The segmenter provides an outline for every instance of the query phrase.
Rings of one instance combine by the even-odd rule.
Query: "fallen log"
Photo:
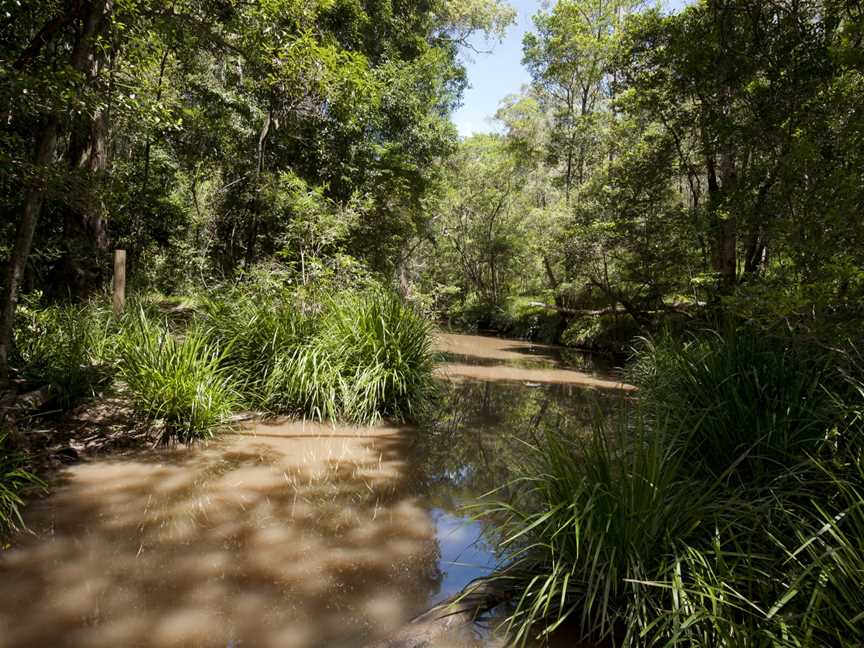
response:
[[[606,307],[601,309],[574,309],[541,302],[529,302],[529,306],[551,310],[564,314],[578,317],[595,316],[618,314],[626,314],[631,313],[626,308],[615,306]],[[653,309],[644,311],[644,315],[658,315],[664,313],[673,313],[693,318],[695,313],[691,312],[695,307],[702,307],[706,304],[703,302],[695,302],[691,304],[683,303],[677,303],[664,306],[662,309]]]
[[[554,310],[560,313],[577,316],[597,316],[618,313],[626,313],[625,309],[617,307],[608,307],[601,309],[592,310],[586,309],[574,309],[541,302],[529,302],[529,306],[536,307],[541,307],[550,310]]]
[[[54,392],[50,385],[45,385],[34,390],[28,392],[19,396],[15,395],[7,395],[0,402],[0,408],[5,413],[17,413],[25,411],[38,410],[45,406],[54,396]]]

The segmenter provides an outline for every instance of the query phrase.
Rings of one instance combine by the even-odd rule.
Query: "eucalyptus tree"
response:
[[[495,116],[504,128],[506,147],[514,157],[520,176],[524,181],[522,191],[526,214],[531,224],[531,233],[527,240],[532,256],[540,261],[541,273],[556,305],[562,308],[566,306],[565,294],[572,274],[567,264],[566,246],[567,228],[571,216],[565,194],[555,181],[557,174],[557,165],[549,162],[547,146],[554,126],[554,120],[536,88],[528,87],[522,93],[505,98]]]
[[[625,16],[641,3],[635,0],[559,0],[549,13],[541,12],[534,17],[536,33],[530,32],[524,37],[524,63],[532,76],[532,82],[554,121],[548,144],[550,157],[561,166],[561,177],[568,205],[574,189],[586,181],[593,165],[604,158],[605,150],[602,134],[607,125],[614,88],[611,60],[615,39]]]
[[[530,221],[525,218],[524,186],[526,175],[520,172],[515,159],[500,135],[476,135],[462,142],[457,153],[448,163],[447,183],[434,233],[439,261],[435,272],[441,282],[459,287],[462,298],[469,303],[476,302],[486,316],[503,309],[521,280],[530,275],[524,264],[529,261],[528,244],[531,233]]]

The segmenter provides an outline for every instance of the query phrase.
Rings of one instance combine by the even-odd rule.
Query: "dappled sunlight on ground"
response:
[[[255,426],[203,449],[161,451],[79,465],[65,470],[53,496],[30,507],[28,522],[39,536],[23,537],[0,561],[0,646],[183,646],[206,645],[310,646],[350,637],[374,637],[395,628],[420,611],[439,585],[434,523],[416,499],[404,494],[406,430],[395,427],[354,428],[294,423]]]

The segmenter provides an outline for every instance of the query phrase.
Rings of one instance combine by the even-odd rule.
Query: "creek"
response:
[[[470,519],[463,508],[497,487],[501,498],[530,445],[546,430],[589,428],[591,419],[620,401],[622,387],[610,370],[587,355],[573,355],[564,362],[558,350],[506,339],[441,333],[438,337],[440,394],[426,420],[418,426],[387,424],[358,427],[291,421],[255,422],[204,446],[128,452],[71,465],[59,471],[49,496],[28,505],[25,520],[34,533],[21,535],[0,557],[0,647],[263,646],[281,647],[361,646],[390,635],[419,613],[457,593],[473,579],[488,574],[499,561],[494,530]],[[489,620],[476,624],[446,645],[490,645],[497,641]]]

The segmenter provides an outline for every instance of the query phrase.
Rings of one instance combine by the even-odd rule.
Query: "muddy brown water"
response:
[[[392,633],[422,611],[456,593],[474,578],[489,573],[499,561],[494,530],[469,520],[463,508],[493,488],[503,487],[525,453],[523,442],[535,440],[545,426],[583,425],[619,397],[621,382],[591,359],[581,358],[579,371],[563,367],[556,349],[491,337],[439,334],[441,396],[429,417],[418,427],[383,424],[371,427],[349,427],[291,421],[254,423],[207,446],[133,453],[71,465],[60,473],[50,495],[28,506],[25,519],[34,533],[21,535],[0,556],[0,647],[263,646],[285,647],[360,646]],[[458,646],[500,644],[487,621],[452,641]]]

